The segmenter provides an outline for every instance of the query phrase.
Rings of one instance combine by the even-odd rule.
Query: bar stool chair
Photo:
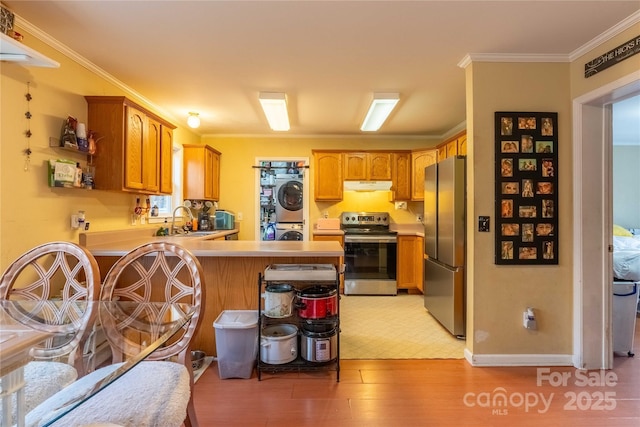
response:
[[[94,257],[84,248],[69,242],[51,242],[37,246],[26,252],[9,265],[0,278],[0,300],[26,301],[35,303],[29,306],[29,314],[16,310],[7,310],[8,314],[16,320],[38,330],[50,332],[65,332],[65,338],[57,336],[46,341],[42,347],[31,349],[31,355],[35,360],[24,365],[24,408],[26,413],[60,390],[91,370],[83,351],[90,341],[96,312],[93,302],[99,298],[100,280],[99,267]],[[12,406],[15,421],[18,397],[14,396]]]
[[[199,262],[189,251],[175,244],[164,242],[154,242],[137,247],[114,263],[104,278],[101,291],[101,301],[167,302],[167,307],[174,303],[188,303],[194,306],[195,314],[172,341],[165,346],[158,349],[124,375],[57,421],[53,426],[87,425],[98,423],[111,423],[129,426],[178,426],[194,427],[198,426],[193,400],[193,374],[191,360],[191,341],[201,322],[200,311],[205,302],[203,271]],[[140,345],[122,332],[118,325],[111,325],[111,320],[101,314],[107,339],[112,347],[114,364],[99,369],[46,401],[28,415],[27,424],[55,412],[56,408],[90,388],[89,377],[104,377],[118,367],[122,354],[135,354]],[[132,319],[124,319],[128,332],[135,323]]]

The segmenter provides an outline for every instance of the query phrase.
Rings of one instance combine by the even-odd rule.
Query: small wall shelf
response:
[[[60,64],[33,49],[14,39],[4,34],[0,33],[0,61],[13,62],[28,66],[38,67],[59,68]]]
[[[70,152],[91,159],[91,155],[88,152],[82,151],[76,148],[70,147],[60,146],[60,140],[51,136],[49,139],[49,147],[58,150],[66,152]],[[91,161],[88,163],[92,163]]]

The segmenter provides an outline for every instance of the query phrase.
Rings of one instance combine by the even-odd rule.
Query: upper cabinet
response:
[[[392,189],[392,200],[395,201],[411,200],[411,174],[412,164],[411,153],[407,152],[398,152],[392,154]]]
[[[96,153],[94,157],[95,171],[95,189],[148,194],[170,194],[172,190],[171,173],[171,147],[175,126],[126,98],[114,96],[87,96],[88,110],[88,128],[97,133]]]
[[[341,152],[337,152],[314,150],[313,153],[315,172],[314,170],[314,192],[315,200],[320,201],[337,201],[342,200],[343,196],[343,156]]]
[[[367,180],[368,176],[369,162],[367,153],[344,153],[344,173],[343,180]]]
[[[165,126],[161,126],[160,149],[160,193],[167,194],[171,194],[173,191],[173,184],[172,180],[173,174],[173,170],[172,166],[173,162],[173,134],[172,129],[168,128]]]
[[[466,140],[467,141],[466,131],[463,132],[444,142],[438,146],[438,162],[452,156],[466,156],[467,150]]]
[[[424,176],[425,178],[424,169],[428,166],[437,163],[439,150],[437,149],[431,149],[427,150],[412,151],[411,155],[412,165],[412,193],[411,200],[416,201],[424,200]]]
[[[373,180],[391,180],[392,168],[392,152],[344,152],[344,180],[358,180],[362,181]]]
[[[220,194],[220,159],[221,153],[207,145],[196,145],[188,144],[183,146],[184,151],[183,156],[183,199],[188,200],[203,200],[218,201]]]
[[[460,156],[466,156],[467,154],[467,138],[466,131],[465,133],[457,138],[457,154]]]

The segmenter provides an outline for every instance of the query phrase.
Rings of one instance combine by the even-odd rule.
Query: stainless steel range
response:
[[[345,276],[344,291],[345,295],[397,295],[396,275],[397,241],[397,233],[389,230],[389,215],[385,212],[344,212],[341,216],[341,228],[345,234]]]

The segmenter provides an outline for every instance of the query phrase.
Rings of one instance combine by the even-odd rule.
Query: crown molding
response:
[[[174,116],[133,89],[78,53],[29,22],[17,15],[14,15],[15,25],[23,29],[32,35],[77,63],[122,90],[127,94],[146,104],[169,120],[178,121]]]
[[[569,56],[564,54],[501,54],[479,53],[471,53],[466,55],[457,65],[461,68],[465,68],[473,62],[515,62],[522,63],[545,62],[570,62]]]
[[[637,24],[640,23],[640,11],[637,11],[619,23],[569,54],[569,58],[572,62],[592,50],[596,48],[617,35]]]

